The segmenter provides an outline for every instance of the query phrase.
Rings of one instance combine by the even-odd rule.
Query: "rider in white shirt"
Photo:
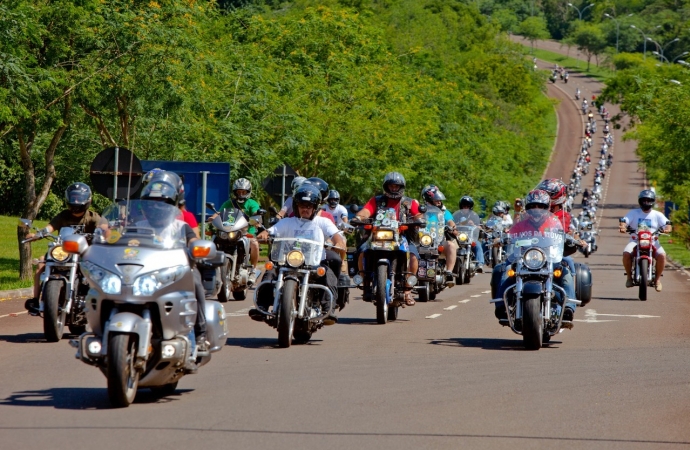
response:
[[[348,216],[347,209],[343,205],[339,204],[340,200],[340,193],[336,190],[330,190],[327,199],[326,197],[326,202],[322,207],[322,209],[329,213],[334,217],[336,221],[336,225],[340,226],[342,222],[343,223],[348,223]]]

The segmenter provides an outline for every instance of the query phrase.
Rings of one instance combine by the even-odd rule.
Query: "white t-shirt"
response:
[[[292,215],[293,209],[293,197],[291,196],[286,199],[284,204],[280,211],[282,216],[285,217],[289,217],[291,213]]]
[[[668,220],[664,214],[656,210],[652,210],[648,213],[643,212],[640,208],[632,210],[624,217],[625,221],[629,226],[635,230],[637,230],[638,224],[640,220],[650,220],[652,231],[665,227],[666,223]]]
[[[327,218],[316,217],[312,220],[302,219],[295,217],[289,217],[281,220],[268,229],[269,234],[277,238],[283,238],[300,237],[321,243],[322,246],[325,242],[325,239],[330,237],[339,231],[335,225]],[[321,259],[325,259],[326,255],[324,249]]]
[[[318,225],[324,235],[326,239],[330,239],[334,235],[340,232],[336,225],[329,219],[325,217],[319,216],[314,216],[313,222]]]
[[[502,218],[503,224],[504,226],[509,227],[513,225],[513,220],[510,214],[504,214]]]
[[[337,226],[338,225],[343,222],[343,217],[347,219],[348,215],[346,208],[343,205],[339,204],[334,208],[332,208],[327,204],[322,206],[322,209],[331,214],[335,218]]]

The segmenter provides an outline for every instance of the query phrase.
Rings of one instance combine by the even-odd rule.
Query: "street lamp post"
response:
[[[646,60],[646,43],[648,38],[646,34],[640,29],[638,28],[634,25],[630,25],[631,28],[635,29],[640,32],[643,36],[643,60]]]
[[[680,58],[685,56],[689,54],[690,54],[690,52],[686,51],[684,52],[683,52],[671,60],[671,63],[673,63]]]
[[[669,63],[669,60],[662,54],[656,51],[651,52],[660,59],[659,60],[663,59],[665,62]]]
[[[619,39],[620,25],[620,21],[623,19],[616,19],[618,18],[612,16],[607,13],[604,13],[604,16],[612,20],[616,23],[616,53],[620,52],[619,51]],[[630,17],[634,15],[631,13],[626,16],[626,17]]]
[[[594,6],[594,4],[593,3],[588,5],[581,10],[577,7],[571,3],[568,3],[568,6],[572,7],[577,10],[577,11],[579,15],[579,20],[582,21],[582,14],[589,8]]]
[[[664,53],[667,47],[671,44],[679,41],[681,39],[677,38],[676,38],[668,42],[664,45],[663,46],[661,45],[656,41],[648,37],[647,39],[655,44],[657,48],[657,52],[652,52],[656,55],[659,56],[660,62],[662,58],[666,60],[668,63],[668,59],[664,57]]]

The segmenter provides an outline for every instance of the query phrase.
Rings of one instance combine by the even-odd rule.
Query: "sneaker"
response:
[[[630,288],[633,287],[633,280],[631,279],[627,279],[626,282],[626,288]]]
[[[253,308],[248,311],[248,315],[251,319],[256,321],[263,322],[265,317],[265,315],[259,310],[255,308]]]
[[[506,320],[508,319],[506,311],[504,307],[499,307],[495,308],[495,317],[500,320]]]
[[[657,292],[661,292],[662,290],[662,283],[659,281],[658,280],[655,284],[655,289]]]
[[[454,274],[450,271],[445,271],[445,285],[448,287],[452,287],[455,285],[455,281]]]
[[[350,278],[347,274],[341,273],[338,278],[338,287],[349,287],[351,284]]]
[[[327,326],[333,325],[337,323],[338,322],[338,318],[337,317],[333,311],[329,311],[325,316],[323,319],[323,324]],[[326,306],[322,309],[326,310],[328,307]]]
[[[26,300],[25,305],[24,305],[26,310],[27,310],[29,315],[34,316],[39,316],[39,305],[38,298],[33,297],[35,298],[30,298]]]
[[[483,268],[483,264],[477,263],[476,268],[476,273],[482,273],[484,272]]]
[[[572,322],[574,317],[574,313],[572,309],[567,307],[566,306],[563,317],[563,321]]]
[[[201,356],[205,353],[209,353],[210,343],[206,337],[206,333],[200,333],[196,338],[197,354]]]

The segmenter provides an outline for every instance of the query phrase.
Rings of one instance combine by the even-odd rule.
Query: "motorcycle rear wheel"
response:
[[[642,258],[639,262],[639,271],[640,277],[639,290],[638,297],[639,295],[639,300],[644,301],[648,300],[647,299],[648,275],[648,260]]]
[[[278,329],[278,336],[279,346],[282,348],[288,348],[291,344],[294,327],[295,318],[293,313],[296,309],[296,298],[298,290],[297,281],[290,279],[285,281],[283,288],[283,292],[279,308]]]
[[[422,290],[418,288],[418,301],[421,302],[428,302],[429,298],[430,287],[430,283],[428,282],[424,282],[422,287],[421,285]]]
[[[134,369],[134,362],[136,355],[136,341],[127,334],[111,334],[109,339],[107,359],[107,380],[108,394],[110,401],[114,407],[127,407],[133,402],[136,395],[139,379],[139,372]]]
[[[388,268],[385,264],[378,265],[377,272],[376,307],[377,308],[376,315],[378,324],[386,324],[388,319],[388,305],[386,302],[386,286],[388,278]]]
[[[66,320],[66,310],[60,311],[61,307],[61,300],[65,295],[64,283],[59,280],[48,280],[45,285],[43,291],[44,314],[43,319],[43,325],[45,338],[49,342],[57,342],[61,340],[64,332],[64,327]]]
[[[543,329],[543,320],[541,314],[541,302],[539,296],[534,296],[529,298],[523,299],[523,311],[522,326],[523,342],[526,349],[531,350],[538,350],[542,347],[544,330]]]

